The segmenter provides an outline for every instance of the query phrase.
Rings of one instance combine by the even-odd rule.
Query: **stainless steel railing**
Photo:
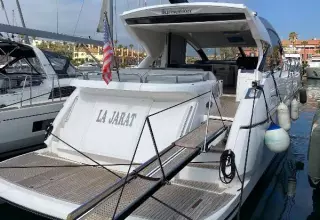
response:
[[[28,105],[34,105],[34,100],[39,99],[48,100],[53,102],[57,99],[61,101],[63,96],[61,89],[60,80],[57,75],[51,75],[46,77],[42,76],[22,75],[11,77],[1,74],[0,79],[1,77],[5,79],[9,82],[7,87],[10,88],[5,90],[5,96],[0,97],[0,108],[19,105],[21,107],[28,103]],[[6,102],[5,98],[6,99],[10,100],[11,103]],[[70,87],[69,85],[66,87]]]

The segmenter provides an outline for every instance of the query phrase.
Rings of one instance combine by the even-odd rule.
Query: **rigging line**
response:
[[[255,81],[253,84],[254,93],[254,97],[253,100],[251,116],[250,121],[250,126],[248,136],[247,146],[246,153],[244,168],[242,181],[241,186],[241,191],[240,195],[239,206],[237,216],[237,220],[240,220],[240,214],[242,201],[243,195],[243,191],[244,187],[245,177],[247,165],[248,156],[249,150],[250,140],[252,128],[253,119],[254,109],[256,97],[256,90],[257,92],[256,86],[257,86]]]
[[[68,165],[48,165],[30,166],[7,166],[1,167],[0,165],[0,169],[20,169],[37,168],[61,168],[84,167],[98,167],[101,165],[81,164],[72,164]],[[128,166],[131,164],[100,164],[103,166]],[[132,165],[143,165],[140,163],[135,163]]]
[[[264,98],[266,110],[267,117],[269,120],[269,117],[271,121],[275,124],[273,120],[270,111],[269,113],[269,108],[266,97],[263,87],[259,86],[257,86],[257,89],[262,91]]]
[[[3,0],[0,0],[0,2],[1,6],[4,11],[5,15],[8,25],[10,25],[10,23],[8,17],[7,12],[5,8]],[[8,37],[9,39],[10,37],[9,33],[6,33]]]
[[[122,178],[122,177],[109,169],[105,167],[98,162],[93,159],[82,152],[69,144],[54,134],[50,132],[48,136],[51,134],[52,136],[56,138],[60,141],[74,150],[80,154],[93,162],[107,171],[108,171],[116,176],[120,178]]]
[[[158,149],[156,143],[154,135],[151,124],[149,117],[146,118],[149,129],[150,134],[152,139],[155,151],[155,153],[156,153],[160,168],[162,173],[163,179],[164,181],[166,178],[165,173],[163,167]]]
[[[158,114],[173,108],[186,103],[192,100],[200,97],[211,92],[211,90],[208,91],[203,93],[191,98],[176,104],[161,110],[152,114],[148,115],[148,117],[151,117]]]
[[[83,0],[81,6],[78,16],[77,20],[73,34],[74,37],[78,26],[78,25],[80,18],[83,8],[84,4],[84,0]]]
[[[204,139],[203,152],[206,152],[207,150],[207,139],[208,131],[209,121],[209,117],[211,108],[212,104],[211,106],[212,100],[211,102],[212,98],[213,94],[214,96],[212,89],[214,88],[212,87],[211,89],[209,101],[209,104],[207,112],[207,117],[206,124],[205,135]]]
[[[128,179],[129,175],[134,159],[137,152],[138,147],[142,136],[143,131],[145,127],[147,121],[147,117],[144,121],[143,128],[142,126],[142,131],[140,133],[137,144],[132,157],[129,168],[128,169],[127,174],[126,174],[124,183],[121,189],[120,194],[118,198],[118,200],[114,211],[112,219],[114,219],[115,216],[121,199],[124,189]]]
[[[280,101],[281,103],[282,101],[282,99],[279,91],[277,85],[274,75],[274,72],[272,68],[271,73],[271,75],[273,80],[276,91],[276,95],[279,97]]]
[[[226,130],[226,126],[223,119],[220,109],[217,103],[216,98],[213,92],[212,93],[213,97],[216,105],[217,107],[218,112],[221,119],[221,121],[223,125],[223,126]],[[211,106],[211,103],[210,104]]]
[[[166,207],[170,209],[183,217],[189,220],[191,220],[193,219],[189,217],[184,214],[168,204],[162,201],[154,196],[151,196],[151,198],[152,198]]]

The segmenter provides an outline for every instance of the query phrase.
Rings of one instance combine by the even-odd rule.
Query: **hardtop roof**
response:
[[[222,3],[213,2],[215,3],[206,2],[204,3],[191,3],[169,4],[152,6],[140,8],[124,12],[121,16],[123,22],[129,33],[133,35],[142,45],[151,56],[157,56],[164,45],[167,33],[173,33],[178,34],[192,41],[194,45],[198,45],[201,48],[206,48],[238,46],[248,47],[257,46],[256,42],[262,40],[271,44],[271,40],[265,26],[255,12],[252,11],[242,4]]]

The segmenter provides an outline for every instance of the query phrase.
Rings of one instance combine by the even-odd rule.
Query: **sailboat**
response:
[[[82,73],[73,66],[68,58],[59,54],[41,49],[32,45],[18,42],[2,37],[0,40],[0,140],[0,153],[3,158],[30,149],[39,148],[39,145],[43,143],[46,127],[52,122],[62,107],[65,100],[72,92],[76,88],[70,85],[73,78],[82,77]],[[103,45],[103,41],[71,36],[10,25],[0,24],[0,30],[3,32],[53,39],[81,44]]]
[[[190,3],[168,4],[145,7],[124,12],[120,17],[126,29],[145,49],[147,56],[136,68],[119,70],[119,76],[107,85],[102,81],[76,79],[72,83],[76,88],[67,100],[52,124],[47,129],[46,142],[47,148],[0,162],[0,196],[3,200],[48,217],[66,219],[232,219],[279,151],[276,146],[265,147],[265,134],[286,132],[273,123],[283,123],[284,103],[296,99],[301,86],[299,71],[289,69],[290,64],[282,61],[282,49],[277,33],[270,23],[242,4],[207,2],[203,3]],[[236,47],[240,55],[235,61],[210,60],[203,48]],[[201,57],[192,63],[186,63],[186,53],[189,46]],[[246,57],[244,47],[257,47],[258,57]],[[149,67],[160,57],[160,68]],[[285,129],[291,129],[289,120]],[[280,105],[281,115],[277,116]]]

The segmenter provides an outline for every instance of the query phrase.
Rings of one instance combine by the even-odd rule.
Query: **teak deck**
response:
[[[154,199],[157,198],[194,219],[202,218],[214,212],[228,202],[234,196],[222,192],[215,184],[175,179],[168,186],[167,182],[171,179],[200,153],[204,144],[204,135],[206,124],[203,124],[175,142],[160,153],[160,157],[165,175],[164,179],[156,156],[137,168],[128,175],[126,184],[124,174],[118,173],[122,179],[101,168],[88,166],[72,167],[73,163],[53,155],[41,155],[37,153],[31,153],[16,157],[0,163],[0,167],[20,166],[33,168],[10,168],[0,169],[0,177],[5,180],[38,193],[53,197],[57,199],[79,204],[79,208],[70,213],[69,219],[105,219],[112,218],[121,190],[125,186],[115,215],[116,219],[123,219],[130,215],[144,218],[157,219],[169,219],[169,216],[173,216],[177,219],[184,218]],[[208,143],[220,135],[225,130],[220,120],[210,120],[208,128]],[[67,166],[63,167],[35,167],[48,165],[59,166]]]

